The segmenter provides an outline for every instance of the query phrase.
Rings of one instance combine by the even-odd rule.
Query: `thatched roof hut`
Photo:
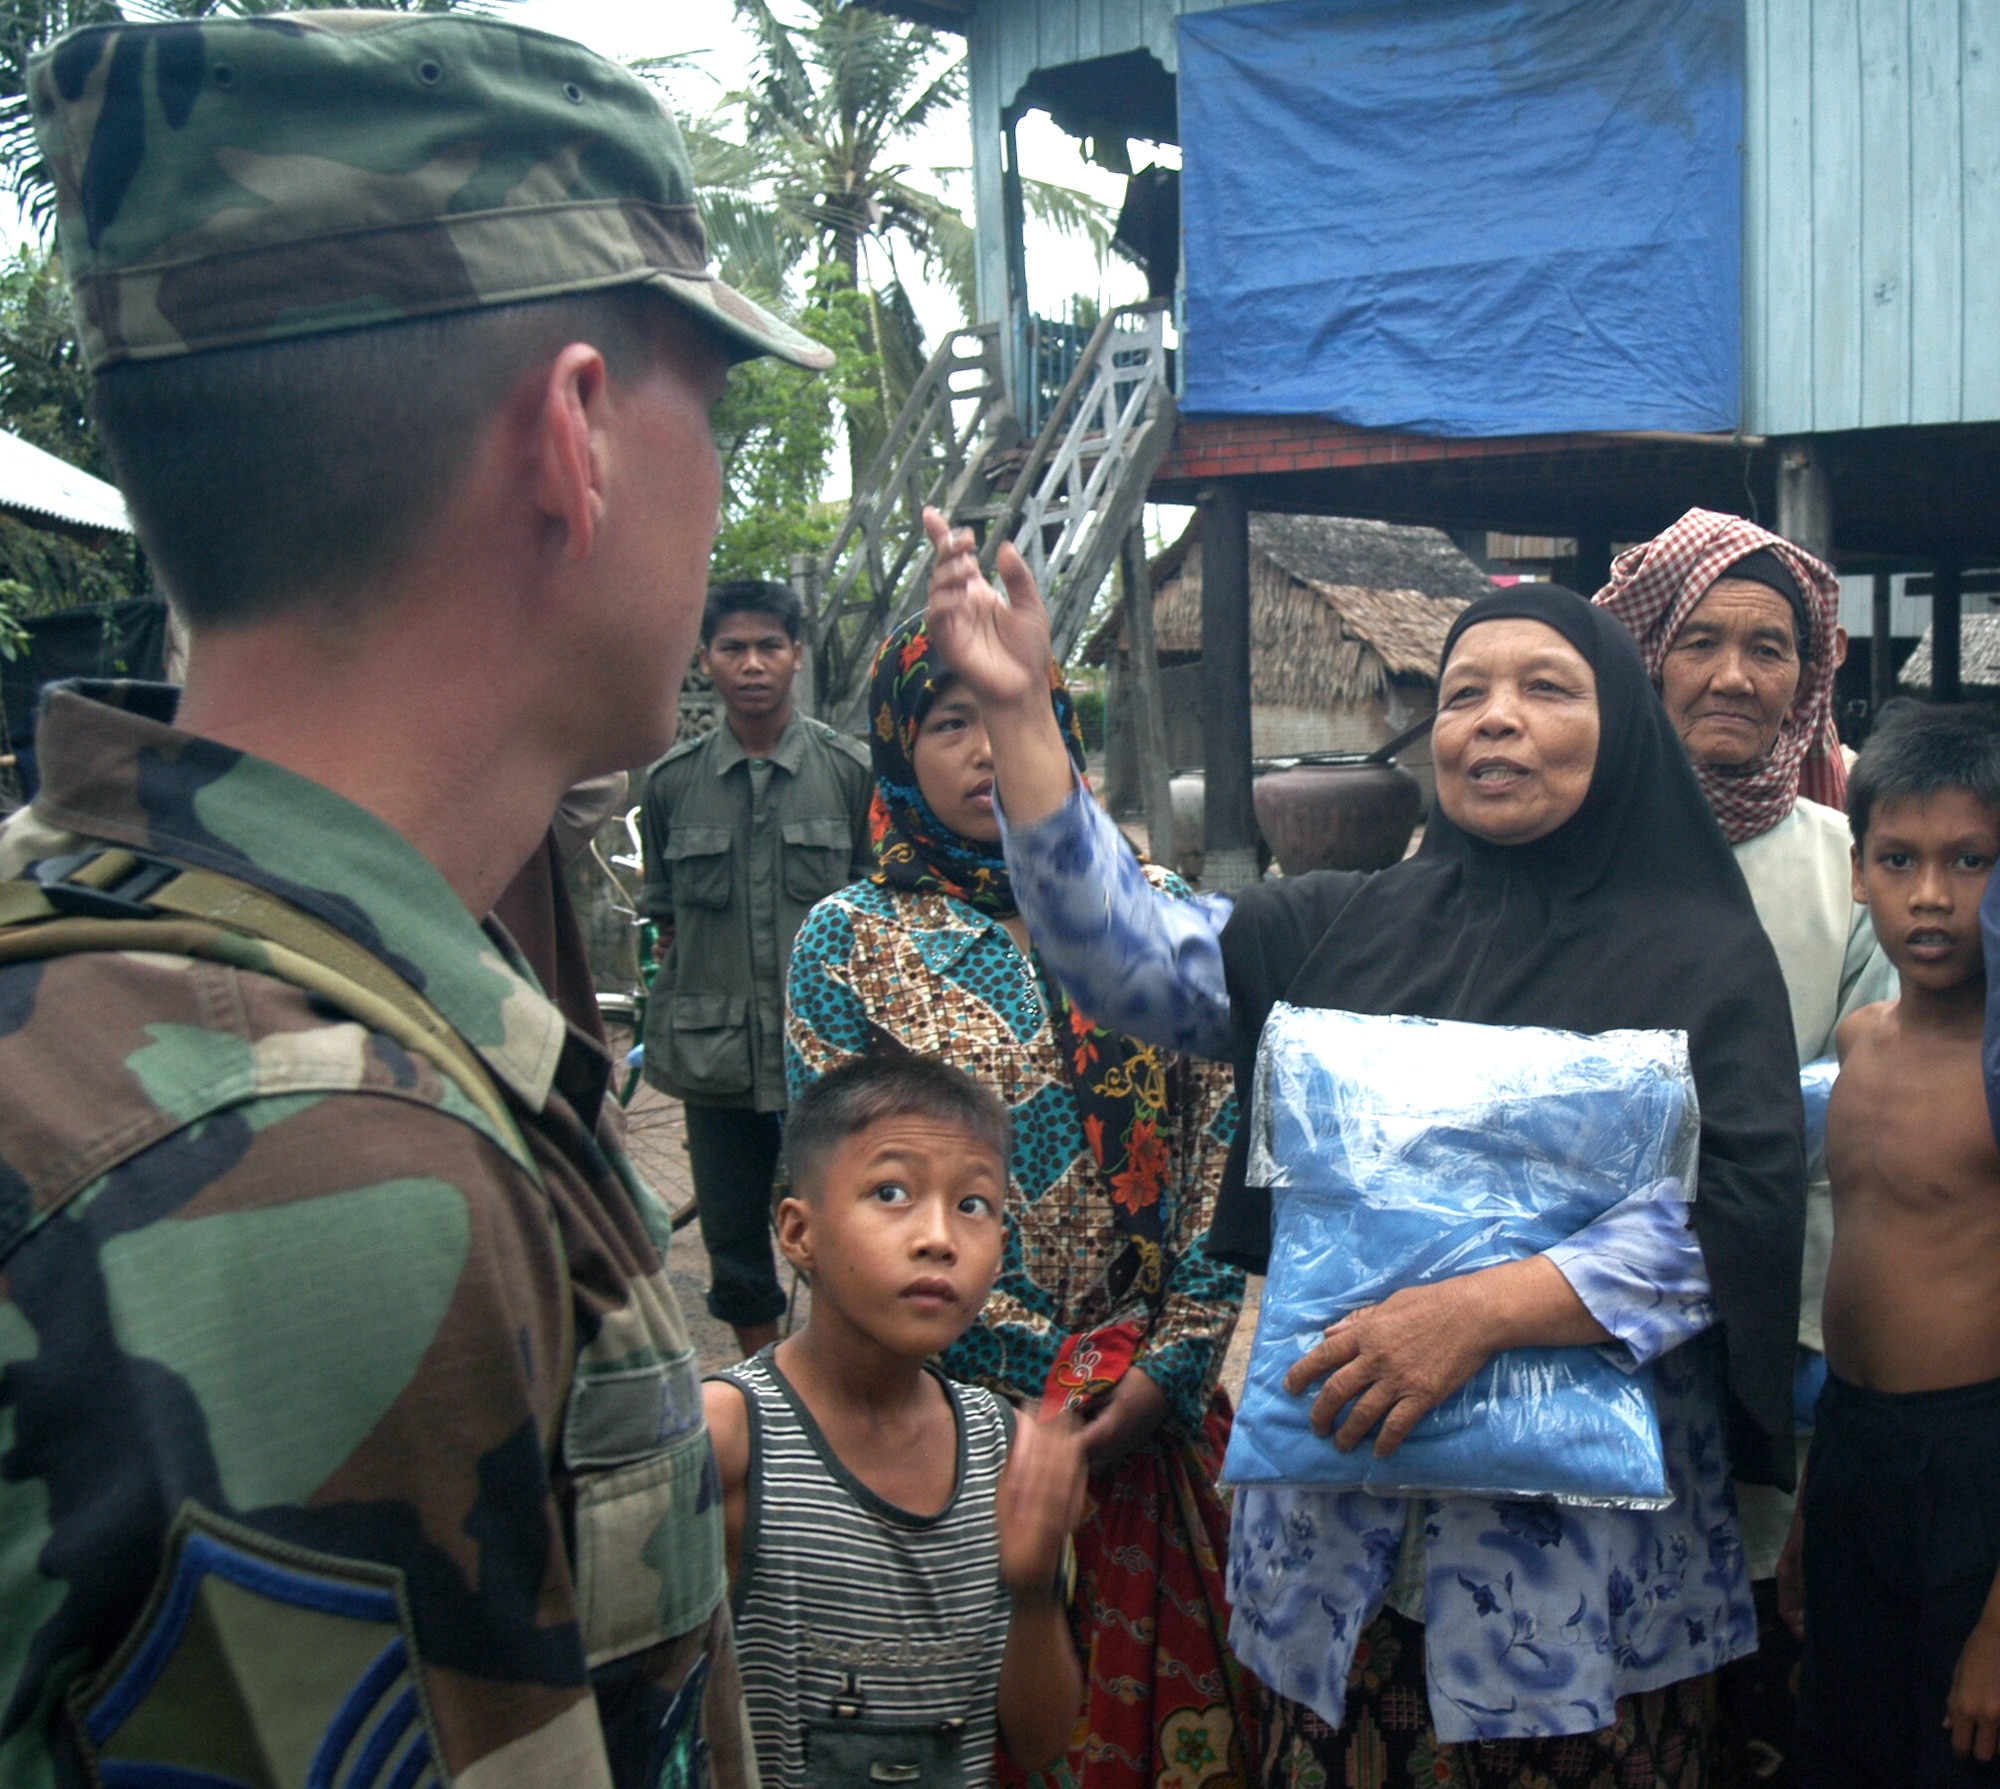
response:
[[[1373,749],[1429,710],[1444,636],[1466,604],[1492,587],[1477,567],[1440,531],[1352,519],[1254,514],[1250,519],[1251,686],[1254,748],[1261,757],[1310,751]],[[1177,765],[1200,762],[1192,684],[1201,631],[1201,547],[1198,517],[1183,536],[1151,562],[1157,634],[1169,715],[1169,750]],[[1087,661],[1101,664],[1123,654],[1122,614],[1114,615],[1084,649]]]
[[[1980,692],[1982,701],[2000,692],[2000,615],[1966,615],[1961,618],[1961,689]],[[1926,625],[1919,643],[1899,672],[1898,683],[1904,691],[1929,697],[1932,683],[1933,629]]]
[[[1491,587],[1475,565],[1439,531],[1336,518],[1254,515],[1251,520],[1252,701],[1304,708],[1361,703],[1386,697],[1393,679],[1412,679],[1430,686],[1449,625],[1470,600]],[[1197,523],[1161,558],[1154,577],[1157,631],[1161,652],[1199,654],[1201,619],[1201,548]]]

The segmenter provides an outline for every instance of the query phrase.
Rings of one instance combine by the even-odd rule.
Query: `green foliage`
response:
[[[75,337],[71,307],[59,255],[24,246],[0,266],[0,424],[39,447],[103,479],[111,476],[108,458],[91,416],[92,380]]]
[[[91,379],[76,343],[59,256],[26,246],[0,265],[0,425],[40,448],[99,477],[109,477],[108,459],[90,414]],[[18,647],[18,618],[88,603],[119,600],[143,586],[137,550],[129,536],[91,542],[0,515],[0,656],[13,657]]]
[[[881,373],[873,345],[873,298],[855,291],[843,268],[828,262],[814,276],[811,301],[797,316],[800,327],[835,350],[837,363],[829,375],[815,375],[767,358],[742,363],[732,371],[728,389],[712,418],[724,472],[723,522],[712,560],[712,577],[789,579],[793,554],[825,551],[838,527],[843,506],[821,500],[841,417],[879,415]]]
[[[117,536],[101,546],[0,514],[0,628],[9,618],[18,620],[73,607],[122,600],[146,588],[137,548],[130,537]],[[0,643],[0,653],[12,657]]]

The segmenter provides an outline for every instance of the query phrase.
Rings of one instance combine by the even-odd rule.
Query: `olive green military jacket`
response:
[[[115,1781],[443,1783],[462,1789],[656,1789],[662,1722],[705,1701],[718,1779],[755,1784],[726,1612],[719,1497],[692,1347],[659,1253],[660,1208],[622,1159],[604,1052],[564,1023],[501,934],[482,929],[434,867],[389,826],[314,782],[172,727],[173,690],[131,685],[51,694],[39,730],[42,791],[0,834],[0,876],[105,845],[227,875],[300,908],[397,971],[471,1045],[513,1124],[502,1125],[429,1061],[276,976],[164,951],[101,951],[0,966],[0,1783],[30,1789]]]
[[[873,871],[868,822],[874,780],[866,747],[822,723],[795,713],[768,760],[751,760],[726,721],[707,736],[675,746],[649,773],[641,812],[646,878],[641,903],[647,916],[674,928],[646,1013],[645,1056],[648,1078],[673,1096],[703,1104],[776,1111],[787,1105],[784,1069],[784,994],[791,944],[806,915],[819,900]]]

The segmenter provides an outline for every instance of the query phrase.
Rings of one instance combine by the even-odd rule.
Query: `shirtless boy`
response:
[[[1855,1012],[1837,1032],[1841,1069],[1829,1112],[1827,1156],[1836,1223],[1823,1320],[1830,1373],[1780,1585],[1794,1614],[1803,1565],[1804,1670],[1800,1717],[1811,1784],[1897,1786],[2000,1782],[2000,1461],[2000,1164],[1980,1068],[1985,986],[1979,907],[2000,848],[2000,719],[1976,709],[1905,707],[1884,714],[1849,780],[1855,898],[1868,904],[1877,936],[1900,977],[1900,997]]]
[[[1082,1706],[1082,1681],[1057,1582],[1068,1534],[1081,1518],[1087,1468],[1079,1426],[1020,1419],[990,1391],[946,1382],[928,1362],[972,1325],[1000,1270],[1010,1117],[996,1099],[968,1077],[932,1059],[891,1054],[857,1059],[816,1082],[789,1110],[785,1148],[793,1193],[778,1207],[779,1245],[812,1284],[811,1316],[801,1331],[705,1384],[705,1404],[723,1484],[726,1537],[746,1700],[765,1789],[876,1782],[985,1789],[997,1737],[1015,1763],[1032,1772],[1063,1752]]]

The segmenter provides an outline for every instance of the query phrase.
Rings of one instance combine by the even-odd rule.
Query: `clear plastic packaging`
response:
[[[1260,1044],[1248,1180],[1272,1188],[1274,1229],[1270,1266],[1243,1400],[1222,1475],[1228,1483],[1364,1488],[1383,1495],[1459,1494],[1537,1498],[1586,1505],[1657,1509],[1669,1501],[1650,1369],[1625,1371],[1615,1348],[1538,1348],[1504,1352],[1428,1414],[1388,1460],[1375,1458],[1372,1439],[1344,1455],[1308,1427],[1311,1397],[1286,1393],[1282,1377],[1338,1318],[1395,1292],[1544,1252],[1632,1197],[1685,1200],[1694,1184],[1700,1125],[1684,1033],[1630,1031],[1588,1036],[1550,1030],[1279,1007],[1267,1021]]]
[[[1827,1057],[1814,1060],[1800,1068],[1800,1081],[1804,1110],[1807,1156],[1809,1163],[1817,1164],[1822,1158],[1825,1146],[1828,1107],[1835,1082],[1839,1073],[1839,1064],[1836,1058]]]

